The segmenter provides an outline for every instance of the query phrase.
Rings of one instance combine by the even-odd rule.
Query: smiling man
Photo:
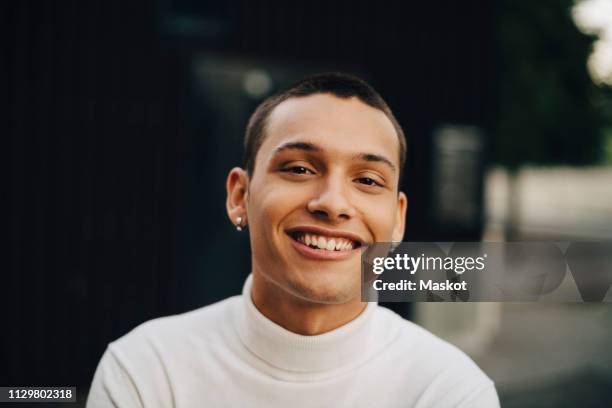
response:
[[[323,74],[302,80],[289,89],[264,101],[250,118],[245,137],[246,157],[245,168],[232,168],[227,179],[227,213],[238,230],[248,229],[252,256],[252,272],[244,285],[243,294],[180,316],[161,318],[144,324],[122,338],[110,344],[96,372],[88,400],[88,407],[199,407],[204,406],[325,407],[499,407],[493,382],[461,351],[375,303],[360,302],[360,247],[375,242],[402,241],[407,200],[399,188],[400,175],[405,159],[406,143],[403,131],[379,94],[362,80],[345,74]]]

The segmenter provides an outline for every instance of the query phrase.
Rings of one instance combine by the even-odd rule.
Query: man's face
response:
[[[247,205],[254,273],[259,273],[291,295],[316,303],[346,303],[360,295],[360,246],[374,242],[400,241],[403,234],[406,200],[403,193],[398,196],[399,142],[394,127],[384,113],[363,103],[356,98],[342,99],[326,94],[315,94],[307,97],[291,98],[277,106],[269,117],[265,139],[257,154],[253,176],[249,183]]]

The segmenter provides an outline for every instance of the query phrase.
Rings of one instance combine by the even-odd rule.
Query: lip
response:
[[[300,226],[286,230],[287,235],[295,249],[301,254],[306,257],[319,260],[343,260],[349,258],[354,255],[355,251],[359,251],[364,244],[364,240],[356,234],[344,231],[333,230],[312,226]],[[348,250],[330,251],[322,249],[316,249],[302,243],[293,238],[292,233],[301,232],[311,233],[328,237],[339,237],[351,240],[359,243],[358,247]]]
[[[286,234],[290,234],[298,232],[304,232],[311,233],[328,237],[338,237],[343,238],[357,242],[362,246],[366,245],[366,241],[358,235],[347,231],[336,230],[332,230],[315,226],[296,226],[298,227],[293,227],[286,230]]]
[[[353,255],[355,251],[359,251],[361,247],[359,247],[348,250],[330,251],[322,249],[318,249],[312,248],[294,239],[294,238],[287,234],[287,236],[296,250],[301,254],[306,257],[319,260],[342,260],[347,259]]]

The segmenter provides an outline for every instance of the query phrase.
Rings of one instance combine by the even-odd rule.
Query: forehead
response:
[[[264,155],[269,154],[277,147],[287,142],[296,141],[306,141],[317,144],[326,150],[349,155],[364,152],[383,155],[389,158],[399,167],[399,140],[393,125],[385,113],[362,102],[356,97],[342,99],[328,94],[316,94],[311,96],[290,98],[280,104],[273,110],[268,119],[265,133],[266,137],[259,152]]]

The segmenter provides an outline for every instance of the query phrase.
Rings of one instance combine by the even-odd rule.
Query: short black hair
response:
[[[404,166],[406,155],[406,139],[403,131],[388,105],[376,90],[363,80],[355,76],[343,73],[334,72],[317,74],[303,79],[295,83],[285,90],[269,97],[259,105],[249,119],[245,134],[244,145],[245,150],[244,165],[248,175],[252,176],[254,170],[256,156],[265,138],[265,129],[267,121],[274,108],[289,98],[309,96],[315,94],[330,94],[343,99],[355,97],[364,103],[383,112],[393,124],[399,140],[399,146],[400,176]]]

